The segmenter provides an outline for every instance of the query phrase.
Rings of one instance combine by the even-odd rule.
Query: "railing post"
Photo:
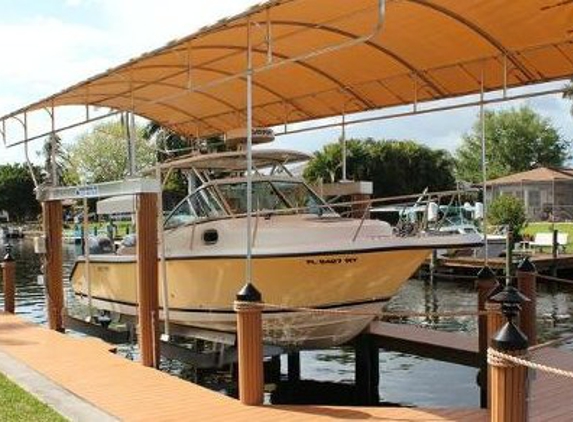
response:
[[[480,405],[483,409],[488,407],[488,378],[487,350],[492,333],[488,331],[488,320],[491,316],[479,314],[478,319],[478,339],[479,347],[480,369],[478,376],[480,388]],[[501,288],[493,272],[488,266],[485,266],[478,272],[476,281],[478,293],[478,312],[482,313],[487,310],[487,302],[490,296],[499,292]]]
[[[262,405],[264,397],[264,379],[263,356],[262,329],[262,318],[261,293],[249,282],[237,293],[234,308],[237,314],[238,370],[239,368],[239,399],[243,404],[253,406]]]
[[[488,355],[488,361],[491,371],[491,408],[490,413],[492,422],[523,422],[527,421],[528,368],[509,361],[492,353],[494,351],[518,357],[523,357],[527,354],[528,342],[524,333],[513,323],[513,319],[519,311],[521,303],[529,299],[522,295],[513,286],[507,286],[504,290],[493,297],[492,300],[502,303],[502,310],[507,319],[507,323],[498,332],[492,340],[492,345]]]
[[[558,230],[554,228],[553,232],[552,241],[552,254],[551,275],[554,277],[558,276],[557,275],[557,261],[559,244],[558,243]]]
[[[537,345],[536,316],[536,309],[537,287],[536,283],[537,277],[536,269],[533,263],[526,257],[519,265],[517,271],[517,285],[520,292],[521,292],[530,299],[528,302],[523,303],[519,316],[519,326],[526,336],[527,336],[530,346]]]
[[[157,195],[150,193],[141,193],[138,198],[137,209],[137,241],[136,245],[137,259],[138,303],[138,340],[141,357],[141,363],[145,366],[158,368],[160,357],[159,342],[158,267],[157,208],[156,200]]]
[[[49,328],[60,332],[64,332],[63,315],[64,301],[63,278],[62,234],[63,216],[62,205],[61,201],[48,201],[43,204],[43,212],[44,230],[46,242],[45,270],[48,318]]]
[[[13,257],[11,253],[11,246],[7,244],[6,250],[6,254],[4,257],[2,265],[3,280],[4,302],[4,308],[5,312],[10,313],[15,313],[15,262]]]

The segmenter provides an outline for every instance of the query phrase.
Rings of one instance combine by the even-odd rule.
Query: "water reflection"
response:
[[[476,382],[477,369],[381,350],[379,355],[380,361],[380,396],[383,401],[418,406],[453,406],[470,407],[479,405],[479,393]],[[435,312],[476,309],[476,299],[473,280],[428,282],[412,279],[389,304],[389,310],[396,311]],[[17,263],[17,312],[36,323],[46,324],[44,304],[45,292],[43,284],[38,283],[37,276],[40,272],[41,262],[33,252],[32,242],[27,239],[14,243],[14,253]],[[538,331],[541,341],[555,338],[562,334],[572,332],[571,310],[573,305],[573,291],[571,286],[559,286],[542,284],[538,288]],[[343,347],[325,350],[301,352],[302,378],[350,384],[354,383],[354,351],[350,348]],[[402,318],[403,323],[416,324],[439,330],[475,333],[477,329],[475,317],[430,317]],[[67,276],[71,271],[76,253],[75,245],[64,245],[64,266],[66,298],[71,313],[83,311],[74,300]],[[187,379],[194,380],[200,379],[195,370],[180,362],[162,360],[162,369]],[[218,391],[228,392],[233,389],[228,375],[217,374],[202,378],[205,385]],[[130,343],[119,348],[120,353],[132,359],[137,359],[137,348]],[[573,342],[561,346],[573,350]],[[283,356],[282,367],[286,368],[286,357]],[[0,296],[0,305],[4,305]]]

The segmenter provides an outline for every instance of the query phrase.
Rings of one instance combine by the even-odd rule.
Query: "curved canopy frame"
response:
[[[133,112],[191,138],[220,134],[242,125],[247,114],[245,96],[247,29],[250,21],[253,62],[253,122],[258,126],[269,127],[395,106],[412,104],[485,92],[564,79],[573,76],[573,3],[554,0],[524,0],[510,2],[503,0],[386,0],[384,23],[380,21],[380,0],[273,0],[255,7],[242,14],[227,19],[77,84],[58,93],[0,118],[2,133],[6,135],[5,124],[11,119],[38,109],[72,105],[88,105]]]

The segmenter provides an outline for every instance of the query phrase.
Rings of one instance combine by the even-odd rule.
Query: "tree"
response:
[[[36,218],[40,211],[40,205],[36,199],[34,189],[35,189],[34,182],[26,165],[19,164],[0,165],[0,209],[8,212],[11,219],[18,221],[24,221]],[[37,180],[40,180],[40,168],[33,167]]]
[[[501,195],[494,199],[490,205],[489,214],[489,219],[492,224],[508,226],[512,233],[518,237],[524,225],[526,220],[524,205],[522,200],[510,195]]]
[[[68,153],[62,144],[61,139],[56,133],[52,133],[45,140],[41,151],[37,154],[42,157],[44,161],[44,168],[43,168],[45,183],[50,184],[52,183],[53,165],[55,163],[55,171],[59,184],[66,178],[66,172],[68,171],[69,161]],[[52,153],[55,157],[54,163],[52,161]]]
[[[456,182],[453,176],[454,161],[450,154],[444,150],[434,150],[413,141],[399,141],[395,140],[377,141],[370,138],[365,140],[352,139],[347,142],[347,171],[348,177],[357,180],[368,180],[374,183],[374,197],[381,197],[417,193],[421,192],[427,187],[433,191],[448,189],[452,188]],[[304,176],[307,180],[314,181],[322,178],[327,183],[339,180],[342,175],[342,151],[340,143],[333,143],[325,146],[322,151],[318,151],[305,169]]]
[[[538,166],[560,167],[570,156],[570,142],[561,136],[548,119],[544,118],[528,107],[500,111],[489,111],[485,113],[485,128],[487,171],[487,178],[492,179],[531,169]],[[464,135],[461,146],[456,150],[456,167],[458,179],[473,182],[478,182],[482,180],[482,139],[482,126],[479,118],[470,132]]]
[[[67,178],[69,183],[98,183],[123,179],[129,174],[128,157],[128,148],[126,138],[126,130],[120,121],[113,121],[96,125],[93,129],[81,135],[75,144],[69,147],[70,170]],[[138,171],[148,169],[155,165],[156,159],[156,151],[153,142],[144,138],[144,128],[136,124],[135,146],[136,150],[136,162],[138,166]]]

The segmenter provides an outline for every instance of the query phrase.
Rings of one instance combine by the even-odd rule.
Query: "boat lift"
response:
[[[54,152],[55,133],[127,112],[133,130],[135,114],[152,119],[178,133],[198,139],[244,124],[247,129],[247,215],[245,239],[245,284],[256,284],[252,277],[252,133],[255,126],[283,126],[280,136],[340,126],[342,131],[343,154],[346,158],[346,127],[356,124],[468,107],[479,107],[482,124],[482,158],[485,196],[486,159],[484,107],[489,104],[563,92],[561,86],[547,85],[531,92],[519,92],[518,87],[562,80],[573,76],[573,37],[566,30],[567,16],[573,16],[573,8],[565,3],[558,5],[547,2],[545,27],[556,33],[539,34],[534,45],[529,42],[509,47],[475,20],[507,19],[517,7],[524,18],[524,33],[536,33],[537,2],[511,3],[504,10],[489,11],[486,6],[477,18],[464,1],[453,10],[425,0],[392,1],[376,0],[337,1],[273,0],[235,16],[94,77],[50,97],[0,118],[0,135],[6,147],[23,146],[29,166],[28,147],[30,142],[50,136]],[[138,243],[140,343],[144,365],[158,365],[158,277],[163,280],[166,330],[169,335],[168,296],[165,273],[160,277],[155,257],[164,255],[163,242],[158,249],[156,235],[161,232],[156,213],[161,207],[161,183],[159,179],[135,178],[104,184],[69,187],[59,187],[56,175],[52,175],[50,186],[38,186],[38,199],[43,202],[47,250],[46,262],[50,327],[62,331],[61,200],[138,194]],[[475,44],[463,44],[472,52],[449,64],[435,59],[428,65],[417,64],[392,49],[392,38],[400,25],[388,22],[409,12],[419,13],[416,25],[421,29],[428,22],[437,25],[446,21],[461,43],[472,39]],[[57,124],[56,106],[84,105],[84,117],[73,123]],[[49,117],[49,130],[29,134],[29,113],[43,109]],[[410,109],[351,119],[347,117],[362,111],[380,110],[406,104]],[[281,93],[281,86],[288,83],[290,77],[306,78],[304,90],[292,85],[292,93]],[[318,119],[342,115],[341,122],[322,122]],[[133,158],[134,130],[127,144]],[[309,120],[317,121],[313,126],[291,126]],[[105,107],[110,111],[94,115],[94,107]],[[14,136],[14,124],[23,130],[23,137]],[[367,71],[375,72],[371,79],[359,79]],[[221,92],[228,87],[233,98],[228,100]],[[351,67],[346,75],[338,74],[344,67],[337,62]],[[132,176],[137,176],[133,159],[130,166]],[[366,66],[355,55],[372,61]],[[227,34],[227,44],[216,43]],[[459,86],[447,85],[453,78]],[[425,106],[429,101],[440,101],[432,106]],[[466,96],[478,93],[479,100]],[[287,49],[295,49],[293,54],[283,53]],[[195,112],[194,104],[204,108]],[[546,69],[549,60],[552,64],[551,70]],[[488,215],[484,209],[484,225]],[[365,33],[356,33],[357,26]],[[259,99],[254,101],[255,88]],[[394,41],[397,50],[401,43]]]

